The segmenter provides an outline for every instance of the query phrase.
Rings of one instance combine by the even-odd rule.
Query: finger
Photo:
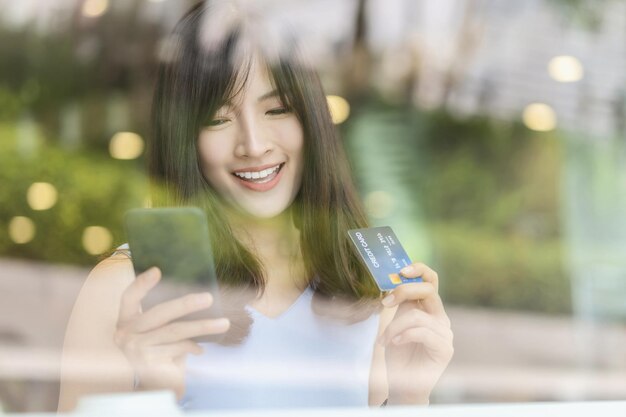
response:
[[[431,315],[423,311],[416,308],[413,308],[394,318],[389,324],[379,339],[379,344],[384,345],[388,343],[394,338],[409,329],[416,327],[424,327],[429,328],[438,334],[443,337],[450,337],[452,334],[451,330]]]
[[[213,298],[210,293],[201,293],[197,294],[191,294],[165,302],[159,304],[153,307],[149,310],[145,312],[133,322],[131,330],[137,332],[144,332],[161,327],[174,320],[196,311],[210,307],[213,302]]]
[[[389,308],[410,301],[419,301],[416,305],[425,311],[435,316],[448,327],[450,326],[450,321],[445,311],[441,298],[434,288],[431,283],[425,282],[420,283],[402,284],[397,287],[382,300],[383,305]]]
[[[439,294],[435,294],[422,300],[421,301],[421,308],[425,311],[431,314],[448,328],[451,326],[450,320],[445,311],[445,306],[444,308],[443,302]]]
[[[203,348],[199,344],[194,342],[190,340],[186,340],[178,342],[169,344],[155,346],[152,347],[152,355],[156,358],[173,358],[190,354],[199,355],[203,353]]]
[[[153,267],[138,275],[134,281],[126,288],[122,295],[120,306],[118,321],[121,322],[125,322],[129,321],[141,313],[141,301],[152,288],[154,288],[161,278],[161,272],[157,267]]]
[[[147,344],[154,345],[164,344],[176,342],[191,338],[205,335],[220,334],[226,332],[230,326],[230,321],[224,317],[217,319],[212,319],[174,322],[164,326],[157,330],[152,331],[141,336],[142,342]]]
[[[187,358],[186,355],[181,355],[179,356],[174,358],[173,360],[174,364],[180,368],[180,369],[184,369],[185,367]]]
[[[408,278],[416,278],[421,277],[423,281],[431,283],[435,288],[438,292],[438,284],[439,280],[438,275],[435,271],[423,263],[416,262],[412,264],[405,267],[400,271],[402,275]]]
[[[383,305],[386,307],[393,307],[407,301],[417,301],[422,300],[437,293],[434,287],[430,282],[417,282],[413,283],[408,283],[399,285],[386,296],[382,301]]]
[[[400,345],[412,343],[422,343],[431,353],[435,353],[443,358],[449,359],[452,355],[454,351],[453,346],[453,341],[451,337],[444,337],[438,334],[429,328],[423,327],[413,327],[396,336],[392,340],[393,345]]]
[[[439,279],[437,272],[423,263],[417,262],[406,267],[401,270],[402,275],[413,277],[421,277],[423,281],[432,284],[436,293],[438,293]],[[425,309],[427,311],[438,316],[449,328],[450,322],[445,312],[441,298],[436,294],[436,296],[430,297],[426,297],[421,300],[421,304]]]

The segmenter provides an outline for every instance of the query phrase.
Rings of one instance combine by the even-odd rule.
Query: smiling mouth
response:
[[[242,171],[234,172],[231,174],[243,181],[251,183],[260,184],[266,183],[272,181],[276,177],[285,164],[284,162],[274,166],[258,171]]]

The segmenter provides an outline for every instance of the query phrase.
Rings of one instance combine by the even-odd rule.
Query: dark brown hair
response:
[[[154,181],[164,186],[167,195],[160,204],[175,205],[197,205],[206,209],[213,241],[220,244],[214,246],[217,273],[221,284],[258,293],[264,289],[265,281],[261,263],[241,242],[234,238],[226,218],[221,199],[204,178],[199,163],[196,141],[204,124],[226,102],[237,95],[245,82],[251,61],[237,58],[242,35],[242,26],[231,27],[216,47],[205,48],[200,40],[204,16],[211,11],[207,3],[200,3],[191,9],[178,23],[172,36],[177,45],[168,61],[160,64],[153,102],[152,121],[153,132],[149,148],[149,172]],[[272,57],[264,57],[272,83],[300,121],[304,134],[304,165],[301,186],[292,207],[295,226],[300,230],[302,255],[309,283],[317,298],[349,300],[353,305],[370,305],[372,300],[379,298],[379,291],[353,251],[347,233],[348,229],[367,227],[367,220],[355,189],[346,157],[328,109],[326,98],[316,71],[306,64],[293,41],[283,43],[289,50]],[[371,313],[372,308],[365,308],[366,316]]]

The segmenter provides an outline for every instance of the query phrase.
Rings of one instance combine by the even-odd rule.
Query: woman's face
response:
[[[291,205],[299,189],[302,175],[303,159],[303,131],[299,120],[286,103],[282,103],[277,91],[273,88],[268,74],[264,66],[255,61],[252,67],[245,87],[235,99],[218,110],[209,125],[203,128],[198,138],[198,150],[203,174],[207,180],[222,197],[241,211],[260,218],[271,218],[280,214]]]

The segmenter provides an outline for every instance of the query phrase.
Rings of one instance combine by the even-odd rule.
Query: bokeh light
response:
[[[342,97],[334,95],[328,95],[327,100],[333,123],[338,124],[342,123],[349,117],[350,111],[350,106],[346,99]]]
[[[14,216],[10,221],[8,227],[8,231],[10,239],[14,242],[18,244],[24,244],[29,242],[33,239],[35,235],[36,229],[34,222],[29,218],[24,216]]]
[[[144,147],[144,141],[141,136],[132,132],[117,132],[111,139],[109,145],[109,151],[112,157],[117,159],[126,160],[136,159],[138,157],[143,153]]]
[[[103,15],[107,10],[109,6],[108,0],[86,0],[83,5],[82,12],[84,16],[89,17],[98,17]]]
[[[550,131],[556,128],[557,124],[557,119],[555,111],[548,105],[543,103],[531,103],[523,110],[523,122],[529,129],[543,132]]]
[[[113,241],[112,233],[107,228],[100,226],[90,226],[84,229],[82,240],[83,246],[86,252],[92,255],[99,255],[105,252],[111,248]]]
[[[378,191],[373,191],[367,194],[364,200],[365,207],[368,213],[372,218],[381,219],[388,218],[395,207],[395,199],[391,194],[385,191],[376,190]]]
[[[49,209],[55,205],[58,198],[58,194],[56,188],[52,184],[44,182],[36,182],[31,185],[27,191],[27,201],[30,207],[34,210],[45,210]]]
[[[584,74],[584,70],[580,61],[576,57],[563,55],[564,56],[556,56],[549,61],[548,68],[548,72],[553,79],[560,82],[573,82],[581,80]]]

